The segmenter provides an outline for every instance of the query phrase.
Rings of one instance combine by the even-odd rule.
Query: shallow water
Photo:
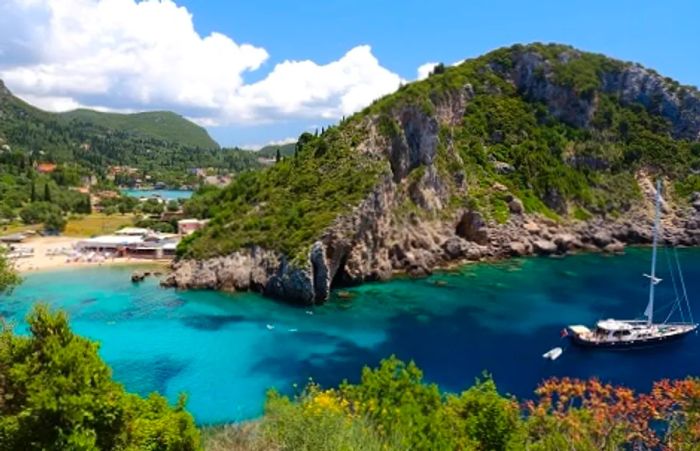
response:
[[[146,197],[159,196],[165,200],[189,199],[193,195],[193,191],[185,190],[152,190],[130,189],[126,189],[122,190],[123,195],[124,194],[131,197]]]
[[[416,361],[429,379],[454,392],[467,387],[485,370],[492,373],[501,391],[529,397],[539,381],[550,376],[594,377],[647,390],[654,379],[700,375],[700,342],[696,334],[676,343],[644,351],[608,352],[575,349],[558,337],[563,326],[572,323],[589,324],[602,317],[637,317],[643,313],[647,297],[646,273],[650,256],[649,250],[634,249],[624,256],[583,255],[561,259],[534,258],[491,264],[475,264],[420,280],[400,279],[350,288],[351,300],[334,299],[311,312],[250,294],[229,295],[215,292],[183,292],[161,289],[153,278],[137,286],[129,282],[130,267],[96,268],[31,274],[13,294],[0,299],[0,314],[18,321],[18,330],[24,331],[23,318],[32,303],[39,299],[68,311],[74,330],[101,343],[101,354],[113,368],[115,377],[129,389],[143,394],[156,390],[174,401],[183,390],[189,394],[189,407],[200,424],[248,419],[261,413],[266,388],[273,387],[290,392],[293,383],[304,384],[309,377],[327,386],[345,379],[356,380],[363,365],[372,364],[391,354]],[[700,250],[680,250],[690,295],[700,295]],[[565,353],[555,362],[542,360],[541,354],[555,346],[565,346]],[[674,299],[671,282],[659,286],[659,305]],[[660,255],[661,268],[665,268],[665,256]]]

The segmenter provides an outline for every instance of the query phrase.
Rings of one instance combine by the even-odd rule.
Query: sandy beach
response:
[[[25,241],[17,245],[22,248],[33,248],[34,252],[32,256],[14,259],[15,268],[21,273],[43,270],[70,268],[77,268],[89,266],[94,266],[138,264],[155,264],[166,265],[170,263],[170,260],[139,259],[130,257],[124,258],[109,258],[102,262],[67,262],[67,257],[64,255],[47,255],[47,251],[62,248],[71,248],[76,243],[82,239],[80,238],[60,236],[54,237],[47,237],[38,236],[29,238]]]

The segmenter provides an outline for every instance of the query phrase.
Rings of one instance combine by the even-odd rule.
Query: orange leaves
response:
[[[536,391],[540,399],[536,402],[526,402],[525,407],[532,421],[554,418],[557,428],[562,429],[570,439],[603,449],[615,443],[651,447],[662,445],[673,447],[673,443],[700,444],[700,381],[693,379],[675,381],[663,380],[655,383],[649,394],[638,394],[626,387],[605,384],[595,379],[583,380],[568,378],[553,378],[543,382]]]

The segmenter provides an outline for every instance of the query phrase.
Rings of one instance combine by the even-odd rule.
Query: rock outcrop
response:
[[[391,124],[391,135],[380,131],[378,116],[367,115],[357,126],[363,130],[363,139],[352,148],[376,161],[387,161],[388,171],[364,199],[336,218],[309,248],[303,261],[290,261],[280,253],[255,246],[227,255],[201,261],[183,260],[177,262],[164,284],[182,288],[206,288],[228,290],[255,290],[264,294],[306,304],[321,303],[328,298],[331,288],[390,278],[396,271],[424,277],[435,268],[458,262],[532,255],[560,255],[581,250],[621,252],[625,245],[647,244],[651,239],[653,188],[643,170],[636,174],[642,198],[614,217],[600,215],[584,221],[572,219],[567,201],[559,190],[549,188],[540,199],[563,219],[556,221],[527,212],[524,203],[502,183],[493,183],[489,190],[497,196],[508,219],[497,221],[467,202],[457,206],[451,203],[455,191],[469,196],[471,174],[465,172],[462,157],[446,130],[461,123],[470,104],[477,94],[470,82],[430,98],[431,108],[401,102],[382,118]],[[599,91],[582,92],[558,82],[552,63],[539,53],[525,50],[519,53],[512,65],[493,67],[525,98],[543,103],[551,114],[567,124],[582,128],[590,127],[599,104],[599,95],[615,94],[623,104],[641,104],[669,121],[676,139],[700,140],[700,95],[693,91],[671,88],[667,81],[653,72],[635,65],[621,63],[600,76]],[[688,206],[665,205],[663,241],[685,245],[700,245],[700,197],[699,193]],[[563,157],[571,167],[585,167],[589,170],[608,170],[607,161],[584,155]],[[499,176],[511,176],[516,169],[509,163],[493,158],[485,162]],[[499,129],[489,135],[492,145],[503,145],[505,137]],[[570,49],[559,54],[561,60],[577,58],[577,51]],[[499,87],[487,85],[479,88],[498,95]]]

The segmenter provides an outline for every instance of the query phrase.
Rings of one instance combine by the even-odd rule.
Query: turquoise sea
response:
[[[131,197],[144,197],[159,196],[165,200],[189,199],[193,195],[193,191],[185,190],[153,190],[131,189],[123,189],[122,192],[124,194]]]
[[[363,365],[375,363],[392,353],[404,359],[414,359],[424,370],[427,379],[438,383],[445,390],[457,391],[467,387],[485,370],[492,373],[501,391],[527,397],[541,380],[550,376],[595,377],[645,390],[657,379],[700,375],[700,338],[694,334],[683,341],[648,350],[620,352],[586,351],[571,347],[558,336],[564,324],[587,323],[609,316],[640,316],[647,300],[647,284],[641,273],[647,272],[650,251],[636,248],[623,256],[581,255],[562,259],[534,258],[491,264],[475,264],[420,280],[401,279],[351,288],[352,300],[333,299],[323,306],[310,309],[294,307],[252,294],[230,294],[162,289],[153,278],[137,286],[128,281],[132,267],[94,268],[31,274],[11,295],[0,298],[0,314],[15,321],[20,331],[26,331],[23,318],[32,304],[40,299],[68,312],[76,332],[101,342],[101,354],[113,368],[115,377],[130,390],[144,394],[157,390],[173,401],[181,391],[189,394],[189,407],[200,425],[253,418],[261,413],[266,388],[273,387],[290,392],[294,383],[303,385],[310,377],[324,385],[336,384],[345,378],[356,380]],[[700,296],[700,249],[680,251],[690,295]],[[566,352],[555,362],[545,361],[540,355],[551,347],[563,345]],[[660,304],[672,299],[671,283],[660,284]],[[694,302],[700,318],[700,302]]]

